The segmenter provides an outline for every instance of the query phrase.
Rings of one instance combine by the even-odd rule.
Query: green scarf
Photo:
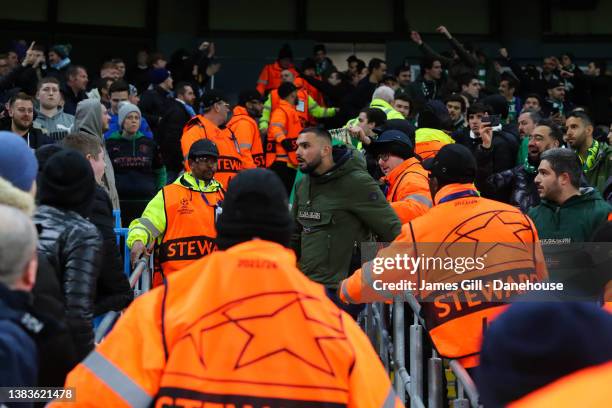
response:
[[[537,167],[530,164],[529,161],[528,156],[526,156],[523,163],[523,167],[526,173],[532,175],[537,173]]]
[[[583,166],[583,171],[586,173],[592,169],[595,163],[595,162],[599,148],[599,142],[594,139],[592,145],[587,151],[587,156],[585,161],[579,154],[578,156]]]

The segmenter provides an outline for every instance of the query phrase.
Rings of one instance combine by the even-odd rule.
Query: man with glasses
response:
[[[238,172],[244,168],[241,150],[238,140],[234,132],[230,128],[219,129],[227,122],[230,110],[230,107],[224,95],[217,91],[211,90],[202,97],[202,102],[204,113],[193,117],[185,126],[181,139],[181,145],[183,156],[187,159],[191,146],[197,141],[201,139],[209,139],[215,143],[219,151],[217,174],[216,178],[226,189],[229,182]],[[185,160],[185,167],[188,172],[190,169],[189,160]]]
[[[20,91],[9,99],[8,114],[11,119],[10,126],[0,130],[8,130],[24,138],[31,149],[36,149],[43,145],[54,143],[50,138],[43,134],[41,130],[33,127],[34,106],[34,102],[32,97]]]
[[[389,202],[403,224],[427,212],[432,206],[428,172],[423,168],[419,160],[414,157],[414,147],[409,136],[398,130],[386,130],[374,142],[369,151],[374,154],[381,169],[385,176],[383,180],[386,197]]]
[[[109,94],[111,103],[109,127],[107,131],[104,134],[105,139],[109,137],[113,133],[120,130],[120,125],[118,122],[118,113],[121,103],[130,101],[130,87],[128,83],[122,80],[119,80],[112,83],[109,88]],[[139,131],[147,137],[149,138],[153,138],[153,134],[149,125],[145,117],[142,116]]]
[[[156,196],[149,202],[141,217],[131,222],[126,243],[131,250],[132,265],[155,244],[156,255],[155,260],[154,286],[160,285],[167,275],[185,267],[194,261],[214,251],[217,247],[214,241],[217,234],[215,224],[217,216],[221,213],[221,206],[224,195],[224,190],[219,181],[214,178],[216,172],[219,152],[215,143],[207,139],[200,139],[191,145],[188,156],[190,170],[158,192]]]

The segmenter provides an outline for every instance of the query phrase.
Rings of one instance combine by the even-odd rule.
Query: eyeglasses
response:
[[[377,161],[387,161],[389,159],[390,155],[389,153],[382,153],[384,154],[379,154],[377,157]]]
[[[217,158],[210,156],[197,156],[199,157],[194,157],[193,160],[196,163],[205,163],[211,165],[216,164],[217,162]]]

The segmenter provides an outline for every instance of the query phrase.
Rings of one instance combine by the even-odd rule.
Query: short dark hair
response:
[[[13,107],[15,103],[17,100],[21,100],[30,101],[33,105],[34,103],[34,99],[29,95],[23,92],[19,92],[15,94],[9,99],[9,106]]]
[[[59,87],[60,86],[60,82],[56,77],[48,76],[39,80],[38,84],[37,85],[37,91],[39,91],[42,87],[44,84],[51,83],[55,84]]]
[[[162,60],[166,61],[166,59],[163,54],[159,52],[155,52],[155,53],[150,54],[149,59],[149,64],[151,65],[155,63],[160,60]]]
[[[600,76],[601,76],[605,75],[607,67],[607,63],[605,59],[596,59],[592,61],[591,61],[595,66],[596,68],[600,69]]]
[[[472,73],[467,73],[462,75],[457,78],[457,83],[459,87],[460,90],[463,85],[468,86],[472,80],[477,79],[479,78],[474,74]]]
[[[466,108],[466,102],[464,98],[458,94],[453,94],[444,99],[445,106],[447,102],[456,102],[460,103],[461,107],[461,112],[465,114]]]
[[[468,118],[470,114],[471,115],[479,113],[490,113],[494,112],[494,111],[491,106],[478,102],[473,104],[467,109]]]
[[[421,75],[424,75],[426,70],[430,70],[433,66],[436,61],[440,62],[440,60],[441,59],[430,56],[426,56],[421,59],[420,65]]]
[[[541,155],[541,160],[545,160],[550,163],[550,166],[557,176],[562,173],[568,173],[572,186],[576,188],[580,188],[580,181],[582,173],[582,165],[576,153],[570,149],[562,148],[556,148],[545,151]]]
[[[519,83],[514,76],[507,74],[502,74],[500,79],[500,83],[502,81],[507,81],[508,83],[508,87],[516,90],[518,88],[519,84]]]
[[[313,53],[316,54],[317,52],[322,51],[325,53],[327,53],[327,52],[326,48],[324,44],[316,44],[313,48]]]
[[[111,61],[112,63],[117,64],[121,63],[125,64],[124,60],[120,58],[112,58]]]
[[[401,100],[409,103],[412,109],[413,103],[412,98],[411,98],[405,93],[400,93],[402,94],[397,94],[394,99],[397,100]]]
[[[411,72],[411,67],[406,65],[401,65],[397,67],[396,68],[394,72],[394,73],[396,77],[400,75],[403,72],[407,72],[405,71]]]
[[[69,65],[66,71],[66,78],[69,79],[72,77],[74,77],[78,74],[78,70],[81,69],[87,72],[86,68],[84,66],[80,65]]]
[[[542,99],[540,95],[536,93],[530,93],[525,96],[525,101],[530,98],[534,98],[538,100],[539,105],[542,106]]]
[[[528,114],[532,121],[537,124],[541,122],[543,119],[541,113],[533,109],[523,109],[520,114]]]
[[[110,61],[106,61],[101,65],[100,70],[102,70],[111,68],[115,68],[116,70],[116,66],[114,62]]]
[[[368,69],[370,73],[375,69],[378,69],[382,64],[386,64],[387,63],[383,60],[379,58],[373,58],[369,61],[368,65]]]
[[[570,112],[567,117],[566,119],[573,117],[577,118],[581,120],[585,126],[594,126],[592,120],[586,113],[582,111],[578,111],[574,110],[574,111]]]
[[[109,88],[109,94],[111,94],[115,92],[124,92],[124,91],[129,93],[129,85],[126,81],[122,80],[118,80],[114,82],[113,82]]]
[[[312,127],[308,127],[303,129],[300,133],[300,134],[307,133],[313,133],[318,137],[322,138],[331,143],[332,139],[331,135],[326,129],[321,126],[316,126]]]
[[[536,122],[536,126],[544,126],[549,128],[550,134],[551,137],[559,142],[559,147],[561,147],[563,143],[563,132],[560,126],[550,119],[546,118],[547,119],[542,119]]]
[[[361,111],[365,113],[368,121],[368,123],[374,123],[376,127],[377,126],[381,126],[382,125],[387,121],[387,117],[385,113],[381,109],[375,108],[366,108]]]
[[[81,132],[76,133],[71,133],[67,135],[62,139],[61,144],[64,147],[73,149],[79,152],[84,156],[91,155],[97,159],[100,152],[101,154],[102,144],[100,139],[92,135]]]
[[[193,86],[189,83],[184,81],[181,81],[176,85],[174,89],[177,96],[180,95],[185,95],[186,91],[187,93],[186,87],[191,87]]]
[[[280,98],[283,99],[287,98],[289,95],[297,90],[296,86],[292,83],[286,82],[280,85],[277,91]]]

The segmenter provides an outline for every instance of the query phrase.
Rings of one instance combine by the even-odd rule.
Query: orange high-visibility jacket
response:
[[[612,362],[604,364],[590,367],[578,371],[563,377],[543,387],[508,405],[509,408],[548,408],[603,407],[610,406],[612,399]]]
[[[266,166],[270,167],[275,161],[286,162],[297,167],[297,159],[296,155],[297,145],[297,137],[303,128],[301,122],[300,117],[294,106],[284,100],[281,100],[277,109],[273,110],[271,115],[266,148]],[[292,144],[292,150],[287,152],[280,142],[288,138]]]
[[[206,138],[212,140],[217,146],[219,153],[217,171],[214,178],[221,183],[226,190],[229,182],[243,167],[242,157],[238,141],[234,133],[229,129],[220,129],[212,122],[202,115],[197,115],[187,122],[183,130],[181,141],[182,152],[185,159],[184,164],[187,171],[189,171],[187,156],[191,146],[195,141]]]
[[[439,290],[421,289],[422,281],[433,283],[457,283],[470,278],[477,278],[483,281],[498,279],[508,282],[541,281],[547,278],[547,272],[536,229],[530,219],[514,207],[495,201],[479,197],[473,184],[450,184],[437,191],[434,206],[425,214],[404,225],[401,233],[392,244],[378,253],[377,258],[390,258],[408,253],[414,257],[442,258],[448,256],[468,255],[472,257],[483,257],[484,269],[469,271],[461,274],[452,269],[418,268],[413,274],[402,270],[391,270],[376,275],[371,261],[340,284],[340,297],[344,302],[359,303],[391,297],[394,293],[384,290],[375,290],[378,286],[372,283],[378,278],[386,282],[398,282],[403,279],[414,282],[418,290],[410,292],[420,300],[427,329],[441,357],[457,359],[467,368],[477,366],[483,330],[490,321],[505,309],[510,291],[493,291],[493,286],[476,289]]]
[[[388,186],[386,197],[397,214],[402,224],[404,224],[421,215],[425,214],[432,206],[428,173],[416,158],[409,158],[390,172],[383,180]]]
[[[166,229],[162,236],[160,244],[156,246],[154,286],[159,286],[162,282],[161,271],[166,276],[186,267],[194,261],[215,251],[217,247],[214,241],[217,235],[215,226],[216,210],[219,203],[223,200],[224,192],[221,190],[209,193],[194,191],[187,181],[185,185],[175,183],[165,186],[162,190],[166,220]]]
[[[309,96],[307,91],[302,88],[298,88],[297,95],[297,105],[294,107],[300,117],[302,128],[309,124],[316,123],[316,119],[312,118],[309,112]],[[271,104],[271,113],[280,106],[280,101],[283,100],[279,97],[277,89],[270,92]]]
[[[138,297],[130,306],[104,341],[67,376],[66,387],[76,387],[76,404],[110,407],[209,407],[223,406],[242,407],[403,407],[391,388],[388,376],[365,334],[347,314],[341,311],[327,298],[324,287],[311,281],[296,268],[296,257],[292,251],[272,242],[254,240],[211,254],[169,277],[166,285]],[[74,402],[64,405],[74,407]]]
[[[262,140],[260,134],[258,124],[248,113],[245,107],[237,106],[233,109],[233,114],[226,126],[234,133],[238,141],[243,160],[243,169],[259,167],[265,167],[265,158],[263,152]]]
[[[262,95],[264,95],[271,90],[276,89],[280,86],[282,82],[281,77],[281,73],[283,69],[279,64],[277,60],[273,63],[265,65],[260,74],[258,79],[256,88],[258,92]],[[288,69],[293,73],[295,78],[299,75],[294,66],[292,64]]]

